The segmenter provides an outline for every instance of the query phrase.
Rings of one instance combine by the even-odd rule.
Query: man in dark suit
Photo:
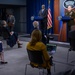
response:
[[[40,18],[41,16],[42,20],[40,22],[40,26],[39,24],[40,27],[40,31],[41,29],[42,33],[47,34],[46,30],[47,32],[47,14],[48,12],[46,8],[45,9],[45,5],[42,5],[41,9],[42,7],[41,11],[40,9],[38,16],[39,15]]]

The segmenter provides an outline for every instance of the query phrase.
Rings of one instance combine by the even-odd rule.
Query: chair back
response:
[[[43,56],[42,51],[32,51],[27,49],[28,55],[30,62],[32,62],[40,65],[43,64]]]

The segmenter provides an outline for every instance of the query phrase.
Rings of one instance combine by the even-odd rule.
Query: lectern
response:
[[[31,20],[34,21],[34,20],[38,21],[43,20],[43,18],[39,16],[31,16]]]
[[[67,16],[62,16],[60,20],[64,23],[63,24],[60,30],[60,31],[59,35],[58,40],[62,42],[66,42],[67,40],[67,22],[71,20],[71,18]]]
[[[43,20],[43,18],[38,16],[36,16],[35,15],[34,20],[38,21]]]

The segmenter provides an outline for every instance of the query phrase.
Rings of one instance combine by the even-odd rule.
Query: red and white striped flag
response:
[[[48,9],[47,21],[47,29],[51,28],[52,26],[52,19],[50,7]]]

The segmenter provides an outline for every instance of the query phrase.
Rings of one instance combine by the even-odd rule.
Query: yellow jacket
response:
[[[47,68],[47,69],[50,68],[50,64],[49,60],[50,58],[47,52],[47,50],[45,44],[44,44],[41,42],[37,42],[35,46],[31,46],[30,43],[30,41],[27,45],[27,49],[32,50],[41,50],[43,54],[45,61],[44,59],[44,64],[42,64],[42,67]],[[35,66],[38,66],[38,64],[32,63],[34,62],[30,62]]]

